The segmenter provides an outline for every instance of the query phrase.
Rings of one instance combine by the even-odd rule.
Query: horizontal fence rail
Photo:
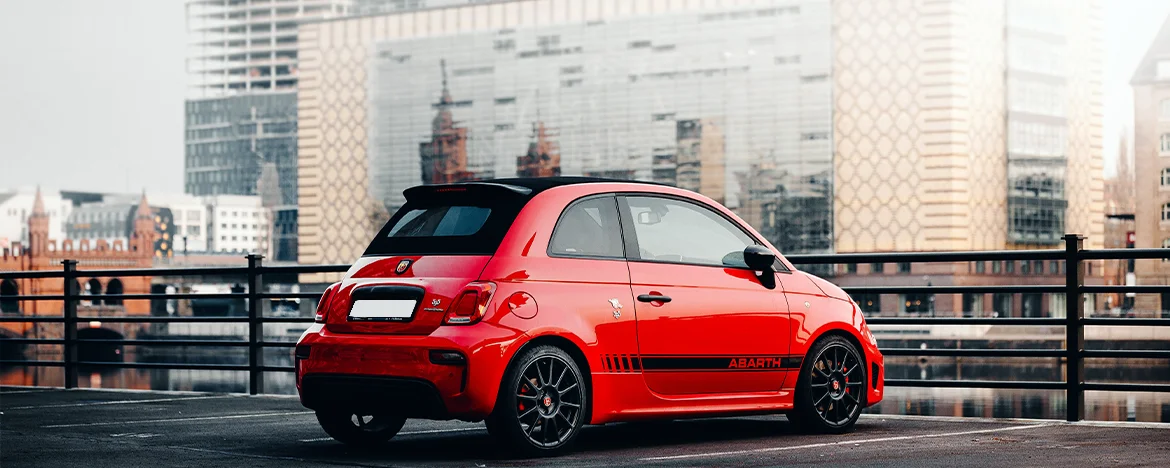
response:
[[[293,372],[292,366],[265,366],[262,350],[295,348],[293,341],[265,341],[262,325],[272,323],[300,324],[313,322],[312,317],[285,317],[263,316],[262,301],[269,299],[318,299],[320,292],[264,292],[264,275],[290,275],[346,272],[350,265],[318,265],[264,266],[260,255],[248,255],[248,266],[216,268],[158,268],[79,270],[76,260],[63,260],[61,269],[37,271],[0,272],[0,280],[27,280],[62,279],[62,294],[34,294],[2,297],[9,301],[62,301],[62,315],[0,315],[0,323],[63,323],[63,338],[4,338],[2,343],[63,346],[63,360],[0,359],[2,365],[64,367],[66,388],[77,387],[78,367],[138,369],[176,369],[242,371],[248,373],[250,394],[264,392],[264,372]],[[1085,318],[1083,300],[1085,294],[1114,293],[1170,293],[1170,285],[1085,285],[1085,261],[1094,260],[1170,259],[1170,249],[1144,249],[1083,250],[1083,238],[1072,234],[1064,236],[1065,249],[959,252],[864,253],[801,255],[785,257],[796,265],[827,265],[893,263],[953,263],[995,261],[1060,261],[1064,266],[1062,283],[1044,285],[844,286],[848,294],[938,294],[1053,293],[1065,295],[1065,317],[867,317],[869,325],[975,325],[1064,327],[1064,349],[956,349],[882,348],[885,357],[951,357],[1061,359],[1065,367],[1065,381],[927,380],[885,379],[888,386],[911,387],[1063,390],[1067,393],[1066,418],[1071,421],[1084,419],[1084,391],[1139,391],[1170,392],[1170,384],[1084,382],[1084,360],[1105,358],[1170,359],[1170,350],[1085,350],[1084,329],[1091,326],[1170,327],[1170,318]],[[247,364],[104,362],[78,360],[78,347],[85,345],[103,345],[157,347],[175,346],[190,347],[247,348]],[[231,277],[248,286],[242,292],[218,293],[83,294],[72,286],[79,277],[196,277],[209,276]],[[247,340],[185,338],[181,339],[89,339],[77,337],[78,325],[96,321],[106,323],[168,324],[183,323],[247,324]],[[237,301],[246,305],[247,316],[98,316],[78,315],[80,301],[127,301],[156,299],[171,300],[211,299]]]

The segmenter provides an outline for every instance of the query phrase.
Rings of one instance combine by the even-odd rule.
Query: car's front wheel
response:
[[[531,348],[515,359],[506,371],[496,406],[487,423],[489,432],[504,442],[513,451],[526,456],[550,455],[565,450],[577,436],[582,426],[587,423],[588,407],[587,383],[574,359],[562,349],[546,345]]]
[[[801,429],[813,432],[830,433],[844,433],[852,430],[864,406],[866,370],[859,352],[854,345],[843,337],[832,335],[818,340],[812,347],[802,366],[796,389],[793,411],[787,417]]]
[[[317,411],[316,416],[321,426],[329,436],[338,441],[350,446],[366,448],[373,447],[387,442],[399,432],[407,418],[383,414],[360,414],[350,411]]]

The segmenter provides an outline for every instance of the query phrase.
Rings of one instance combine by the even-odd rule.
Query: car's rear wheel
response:
[[[366,448],[375,446],[385,443],[395,436],[401,429],[406,421],[404,417],[382,414],[361,414],[350,411],[317,411],[316,416],[322,428],[334,439],[347,445]]]
[[[587,384],[580,369],[572,357],[562,349],[553,346],[541,345],[527,350],[512,363],[505,374],[496,406],[487,423],[489,432],[504,442],[512,451],[525,456],[549,455],[561,452],[569,447],[587,420],[589,402]]]
[[[802,430],[825,433],[844,433],[852,430],[864,406],[866,374],[864,364],[856,347],[843,337],[832,335],[815,342],[802,366],[797,385],[793,411],[787,417]]]

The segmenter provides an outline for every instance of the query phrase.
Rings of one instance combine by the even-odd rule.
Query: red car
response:
[[[489,432],[520,452],[537,455],[566,449],[584,425],[663,418],[782,413],[803,429],[839,433],[852,429],[862,409],[883,397],[883,358],[858,306],[838,287],[794,268],[757,232],[724,206],[700,194],[664,185],[577,177],[532,179],[511,179],[413,187],[404,192],[407,202],[387,223],[341,282],[331,285],[322,296],[315,323],[301,338],[295,350],[297,385],[303,405],[315,411],[322,428],[336,440],[358,446],[389,441],[409,418],[486,421]]]

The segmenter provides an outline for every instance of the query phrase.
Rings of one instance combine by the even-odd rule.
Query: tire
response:
[[[406,418],[402,417],[382,414],[360,415],[353,412],[317,411],[316,416],[319,423],[326,433],[334,439],[347,445],[360,448],[371,448],[385,443],[395,436],[404,425]]]
[[[851,432],[865,405],[866,385],[866,370],[862,356],[855,346],[843,337],[831,335],[816,341],[803,361],[794,399],[794,409],[786,416],[798,429],[806,432],[838,434]]]
[[[527,457],[552,455],[565,452],[575,440],[582,426],[588,423],[589,408],[587,380],[573,358],[564,350],[554,346],[542,345],[526,350],[511,363],[505,373],[495,407],[487,422],[488,432],[514,454]]]

